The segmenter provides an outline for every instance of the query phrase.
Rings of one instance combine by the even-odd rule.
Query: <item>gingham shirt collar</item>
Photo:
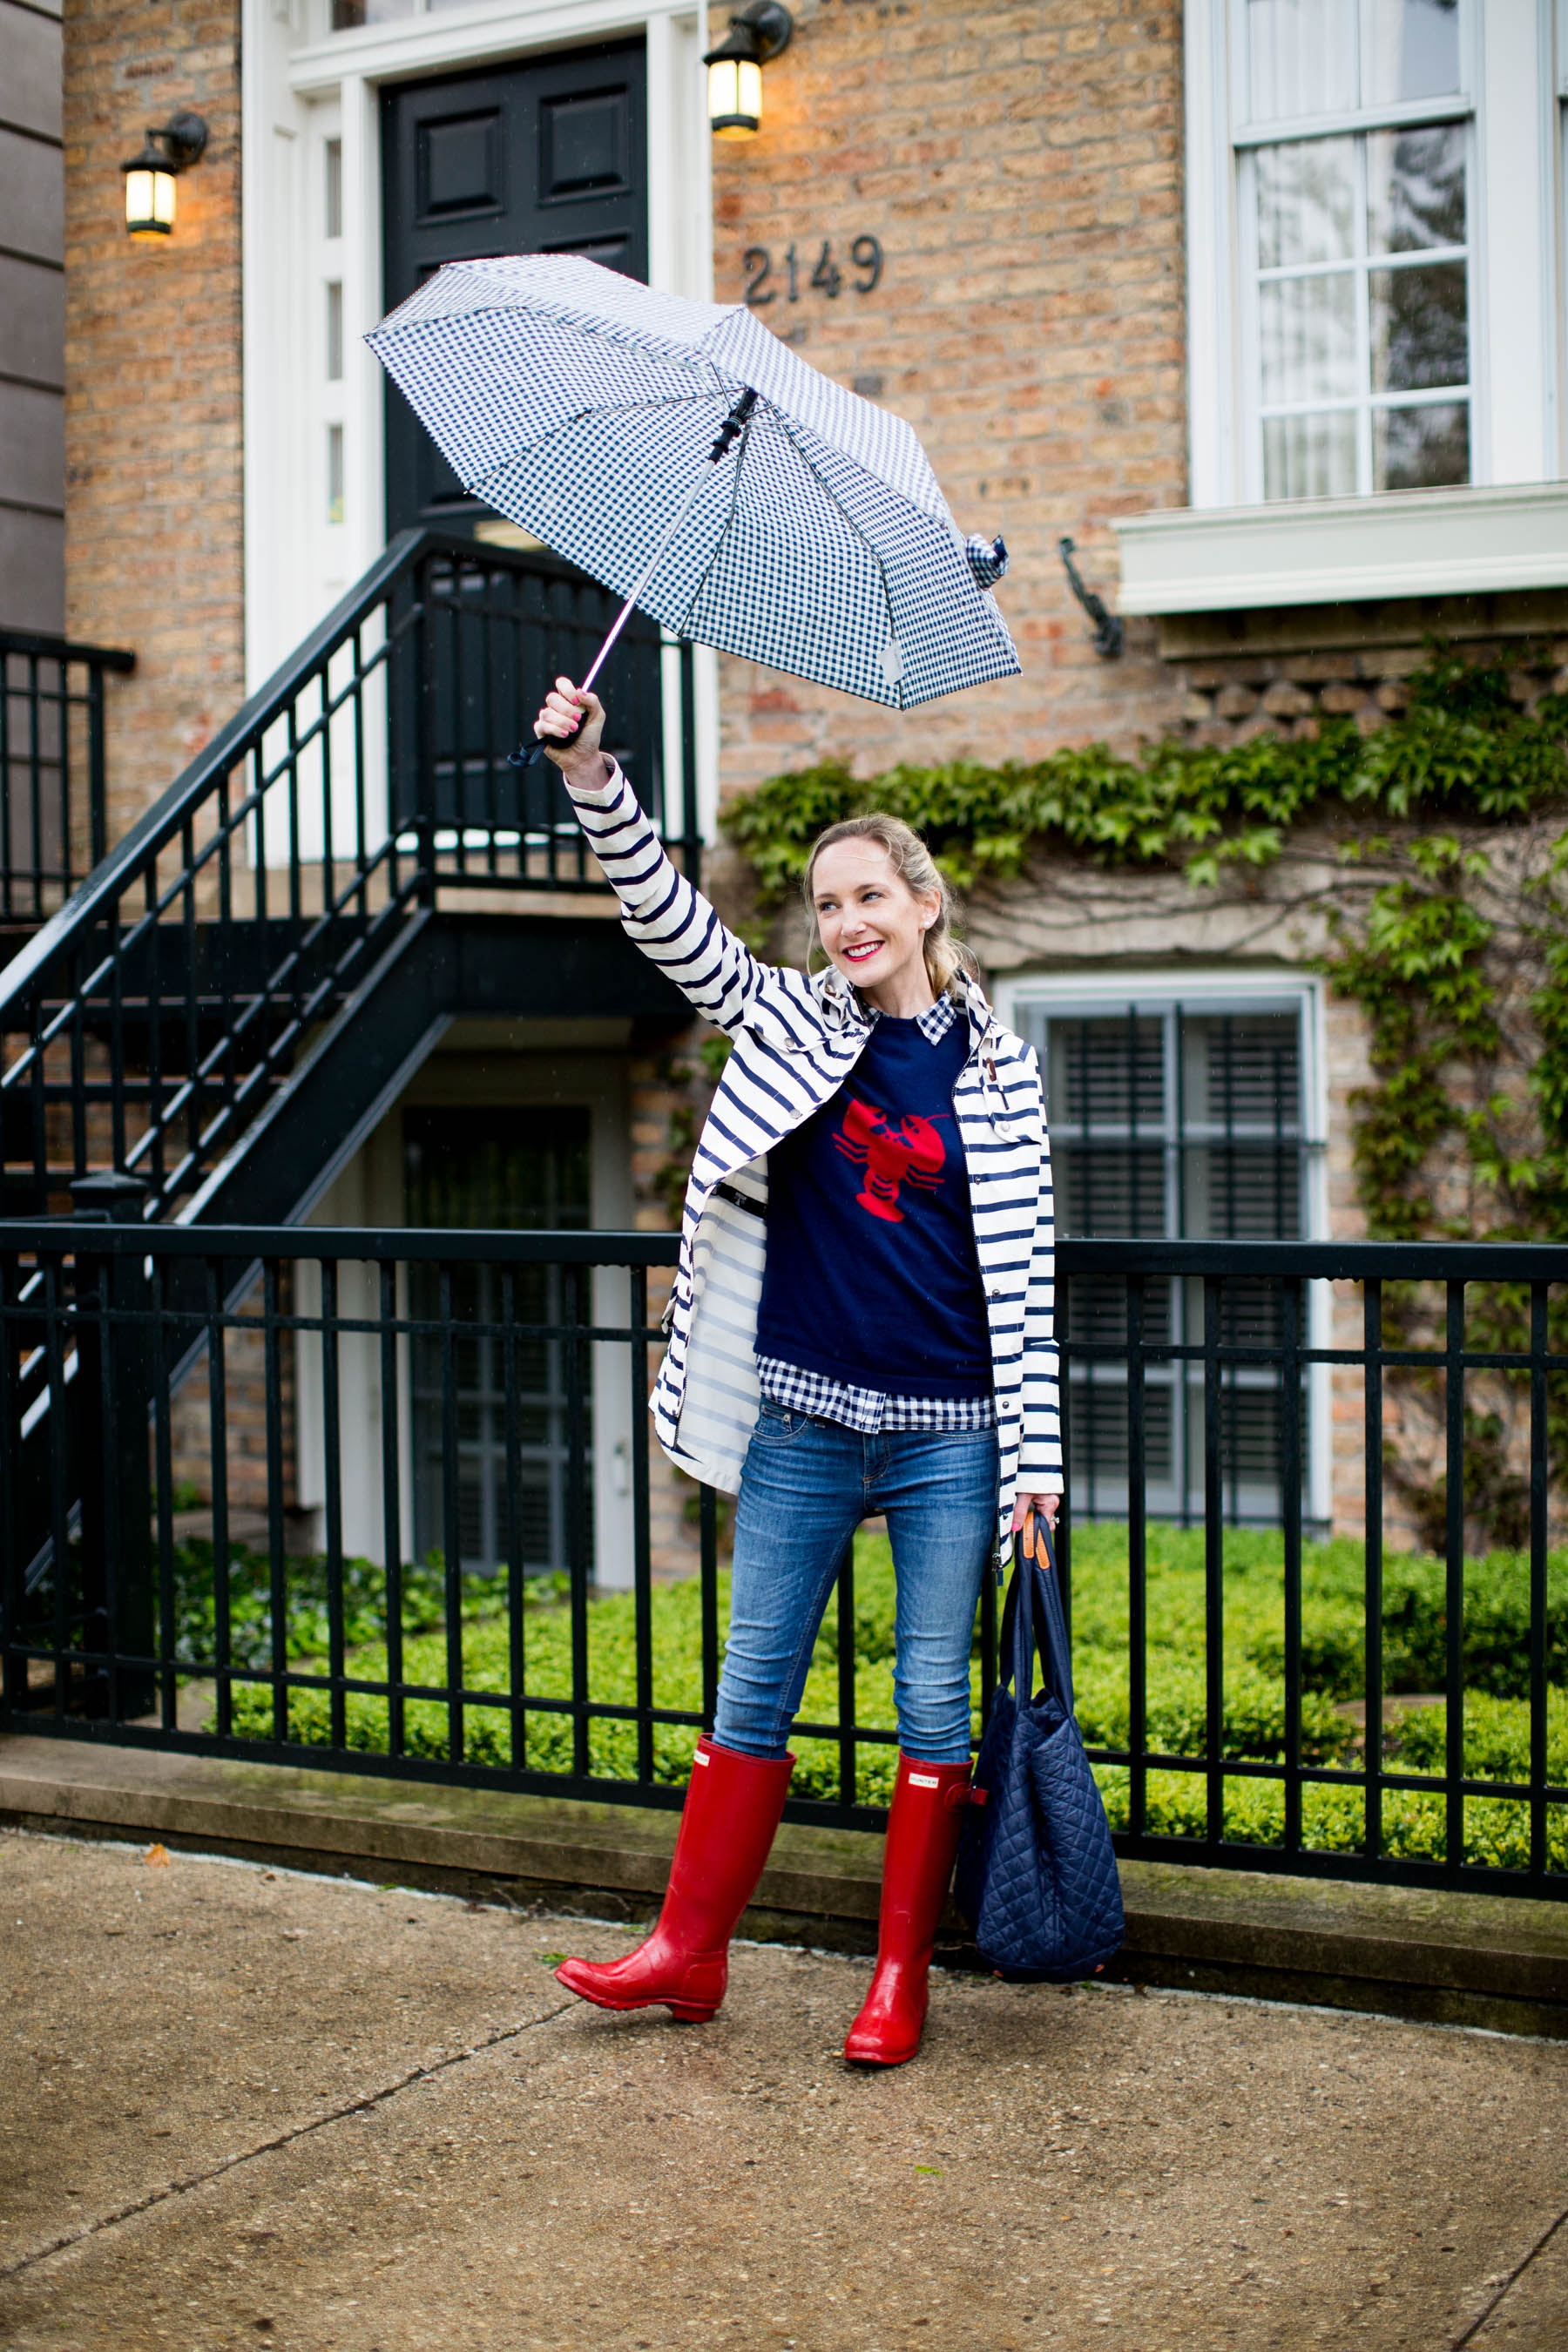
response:
[[[931,1006],[913,1017],[915,1024],[931,1045],[936,1045],[958,1020],[958,1010],[951,995],[944,992]],[[874,1026],[883,1016],[876,1008],[868,1008],[870,1021]]]

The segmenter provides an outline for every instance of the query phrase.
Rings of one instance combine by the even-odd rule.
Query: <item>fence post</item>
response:
[[[696,888],[701,884],[701,838],[699,794],[694,656],[691,640],[681,638],[679,652],[680,713],[683,872]]]
[[[153,1553],[149,1412],[152,1393],[151,1296],[142,1257],[92,1246],[94,1226],[141,1224],[147,1186],[141,1179],[116,1171],[79,1178],[71,1186],[74,1217],[82,1230],[77,1248],[77,1374],[71,1389],[79,1439],[83,1647],[89,1659],[86,1693],[89,1714],[123,1722],[149,1713],[157,1704],[155,1592]]]
[[[421,561],[415,579],[418,614],[416,639],[414,756],[415,776],[415,828],[418,844],[419,877],[417,904],[430,909],[436,906],[436,835],[438,814],[437,765],[437,685],[434,583],[436,562],[428,553]],[[461,808],[454,818],[461,839]]]
[[[94,660],[88,665],[88,814],[89,845],[88,872],[92,871],[108,855],[104,673],[101,664]],[[62,823],[64,844],[63,862],[68,890],[75,886],[76,877],[68,825]],[[66,704],[62,694],[62,779],[66,773]]]

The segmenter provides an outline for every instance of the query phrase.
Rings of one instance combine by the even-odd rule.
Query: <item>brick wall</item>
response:
[[[775,299],[759,314],[816,365],[902,415],[922,437],[961,528],[1005,531],[1014,562],[998,596],[1024,662],[1023,677],[925,706],[906,719],[727,661],[722,684],[726,788],[841,750],[866,773],[896,760],[1038,753],[1064,741],[1158,731],[1179,717],[1181,685],[1158,658],[1152,625],[1133,624],[1121,662],[1096,657],[1056,553],[1061,533],[1075,537],[1088,578],[1110,598],[1117,578],[1110,516],[1184,502],[1185,453],[1181,171],[1181,19],[1175,6],[1060,0],[973,12],[946,0],[871,5],[824,0],[801,13],[792,47],[764,70],[763,132],[753,142],[714,142],[716,289],[721,300],[740,298],[747,247],[771,253]],[[860,233],[879,237],[888,257],[881,283],[868,295],[852,291],[849,247]],[[837,299],[808,284],[824,237],[847,275]],[[789,303],[784,256],[796,247],[798,299]]]
[[[223,1345],[226,1441],[225,1456],[233,1538],[265,1549],[268,1488],[268,1424],[265,1341],[259,1330],[230,1328]],[[197,1359],[173,1400],[171,1417],[171,1463],[176,1495],[205,1509],[212,1498],[213,1465],[208,1361],[205,1353]],[[296,1509],[298,1447],[295,1423],[295,1350],[289,1334],[279,1349],[282,1455],[278,1469],[289,1547],[309,1549],[316,1538],[315,1514]],[[245,1302],[244,1313],[260,1318],[261,1298],[259,1286]],[[289,1312],[291,1297],[286,1286],[281,1311]],[[193,1532],[205,1534],[205,1521],[194,1525]]]
[[[233,0],[66,0],[65,36],[67,331],[67,628],[75,637],[134,648],[139,669],[110,699],[110,838],[163,789],[243,698],[238,10]],[[143,131],[184,108],[205,116],[211,134],[204,159],[179,180],[175,233],[159,243],[134,242],[124,233],[121,162],[140,146]]]

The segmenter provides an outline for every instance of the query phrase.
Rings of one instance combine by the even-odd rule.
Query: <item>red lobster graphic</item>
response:
[[[926,1189],[936,1189],[945,1162],[945,1146],[935,1124],[913,1113],[891,1128],[883,1110],[849,1097],[841,1131],[833,1137],[835,1146],[848,1160],[866,1169],[865,1188],[857,1194],[857,1202],[879,1220],[902,1223],[905,1212],[897,1205],[900,1188],[904,1180]]]

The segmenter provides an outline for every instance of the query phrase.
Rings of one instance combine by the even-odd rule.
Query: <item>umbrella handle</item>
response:
[[[527,770],[537,764],[546,756],[546,740],[539,737],[531,747],[524,745],[507,754],[508,764],[519,770]],[[587,720],[585,709],[579,718],[577,724],[567,736],[549,738],[550,744],[556,749],[567,749],[578,740]]]

